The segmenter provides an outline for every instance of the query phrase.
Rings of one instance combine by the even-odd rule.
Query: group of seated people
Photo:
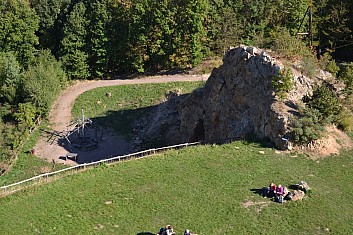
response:
[[[161,228],[160,229],[158,233],[156,234],[159,235],[171,235],[175,234],[172,226],[170,225],[166,225],[165,227]]]
[[[166,225],[164,228],[160,228],[159,233],[158,231],[157,235],[174,235],[175,233],[172,226],[170,225]],[[187,228],[184,232],[184,235],[191,235],[190,231]]]
[[[285,190],[283,186],[279,184],[278,187],[276,184],[272,183],[271,182],[269,186],[262,189],[262,196],[265,197],[274,198],[274,201],[281,203],[283,203],[284,198],[285,194]]]

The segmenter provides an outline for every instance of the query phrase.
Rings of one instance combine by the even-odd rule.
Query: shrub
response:
[[[46,116],[50,109],[50,108],[56,97],[59,93],[66,80],[66,76],[64,72],[61,67],[61,64],[51,55],[49,51],[42,51],[38,56],[34,64],[30,65],[26,73],[23,85],[24,93],[26,97],[25,101],[33,103],[37,109],[38,114]]]
[[[270,33],[270,41],[269,45],[271,49],[280,54],[281,56],[290,60],[302,60],[301,67],[301,72],[307,76],[314,77],[318,68],[319,68],[316,58],[313,53],[309,49],[304,42],[293,36],[291,36],[288,30],[284,28],[280,28]]]
[[[292,78],[293,76],[290,68],[285,67],[284,69],[280,70],[278,74],[272,78],[272,85],[275,91],[275,92],[279,97],[282,100],[286,98],[287,92],[289,92],[293,87],[293,83]]]
[[[319,65],[321,69],[331,73],[333,76],[337,76],[337,75],[340,70],[340,69],[337,65],[335,61],[335,59],[334,61],[329,53],[326,53],[322,56],[321,57],[319,63]]]
[[[328,120],[332,119],[333,120],[335,116],[339,114],[342,108],[341,102],[337,95],[330,89],[329,85],[325,84],[321,85],[321,86],[314,90],[313,95],[309,100],[308,102],[308,106],[313,109],[317,109],[321,114],[321,119],[324,120]]]
[[[291,36],[289,32],[286,28],[280,28],[270,33],[271,42],[270,44],[270,48],[278,53],[282,56],[288,59],[295,59],[299,57],[303,54],[303,51],[307,50],[306,45],[295,37]]]
[[[302,57],[301,68],[301,72],[305,75],[311,78],[315,77],[316,74],[318,69],[319,69],[319,66],[315,57],[313,54],[305,52],[303,52]]]
[[[320,113],[318,110],[309,108],[303,108],[299,110],[300,115],[293,118],[290,128],[292,130],[290,131],[292,138],[296,144],[306,144],[312,141],[320,138],[324,135],[325,131],[325,130],[321,122]]]
[[[36,113],[36,109],[32,103],[20,103],[17,111],[14,115],[16,120],[21,126],[28,127],[33,127],[35,124]]]
[[[343,103],[344,107],[348,109],[352,112],[353,112],[353,94],[348,94],[344,100],[343,99]]]
[[[350,93],[352,93],[353,87],[353,63],[351,63],[343,66],[338,74],[338,79],[344,82],[346,86],[346,90]]]
[[[291,125],[291,134],[293,139],[295,143],[300,144],[305,144],[317,139],[321,138],[325,132],[324,128],[325,124],[331,123],[335,123],[342,129],[348,131],[352,129],[353,125],[353,117],[352,113],[348,110],[343,110],[341,102],[336,93],[331,90],[328,84],[324,84],[313,91],[313,96],[304,101],[307,103],[307,107],[299,110],[300,115],[293,118]]]
[[[347,132],[351,132],[353,129],[353,116],[352,112],[347,109],[342,109],[342,111],[337,115],[336,119],[336,123],[339,129],[340,129]]]

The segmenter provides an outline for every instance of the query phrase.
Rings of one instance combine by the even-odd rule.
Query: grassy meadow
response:
[[[151,235],[156,233],[161,226],[172,224],[179,235],[187,228],[198,235],[251,234],[353,234],[353,151],[345,151],[341,155],[314,160],[305,155],[287,154],[259,144],[245,141],[236,141],[230,144],[216,145],[203,145],[168,151],[162,154],[147,157],[142,159],[123,162],[113,165],[105,165],[63,178],[45,185],[37,186],[0,199],[0,234],[92,234]],[[84,107],[86,116],[99,121],[104,125],[114,126],[117,131],[128,137],[132,119],[163,99],[166,91],[181,89],[183,93],[191,91],[203,83],[184,83],[169,83],[165,84],[124,86],[100,88],[84,93],[76,102],[73,115],[78,116]],[[260,196],[257,191],[271,182],[288,186],[303,180],[307,182],[312,189],[309,195],[301,201],[286,203],[282,205]],[[22,155],[11,173],[0,178],[3,182],[16,181],[32,174],[36,174],[42,163],[37,159]],[[37,137],[34,135],[24,148],[24,152],[31,148]],[[132,115],[126,118],[124,114]]]
[[[134,234],[143,235],[156,233],[159,227],[171,223],[179,235],[186,228],[198,234],[352,234],[353,230],[352,182],[353,174],[353,159],[350,152],[345,153],[338,157],[334,156],[314,161],[305,156],[278,154],[273,149],[252,143],[239,141],[229,144],[196,146],[185,149],[169,151],[162,154],[108,166],[104,165],[86,172],[66,177],[52,183],[29,189],[0,200],[0,234]],[[267,198],[263,198],[254,192],[273,181],[287,186],[305,180],[312,189],[310,195],[302,201],[290,202],[283,205],[271,201]],[[264,151],[265,155],[258,152]]]
[[[158,104],[165,99],[167,93],[171,91],[177,91],[183,94],[190,93],[195,89],[204,85],[204,82],[173,82],[169,83],[151,84],[128,85],[108,87],[103,87],[88,91],[82,94],[75,102],[72,112],[72,116],[79,118],[81,117],[81,110],[84,109],[85,116],[91,119],[102,126],[114,128],[116,132],[128,138],[131,137],[132,129],[131,125],[134,119],[142,115],[152,107]]]

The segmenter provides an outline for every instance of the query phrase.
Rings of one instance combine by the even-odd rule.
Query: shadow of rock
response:
[[[291,108],[293,109],[297,109],[298,108],[296,104],[292,101],[285,101],[285,105],[286,105]]]

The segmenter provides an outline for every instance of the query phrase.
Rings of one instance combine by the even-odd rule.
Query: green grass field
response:
[[[85,116],[90,118],[94,121],[102,126],[114,128],[116,132],[127,137],[131,137],[132,129],[131,125],[134,119],[144,114],[150,107],[158,104],[165,98],[165,94],[170,91],[178,91],[184,94],[189,93],[195,89],[204,85],[204,82],[173,82],[171,83],[150,84],[130,85],[97,88],[83,93],[76,101],[73,108],[72,116],[77,118],[81,117],[81,110],[84,109]]]
[[[168,223],[173,225],[179,235],[186,227],[199,234],[352,234],[353,230],[352,182],[353,174],[353,159],[348,152],[341,155],[314,161],[304,156],[294,156],[276,153],[273,149],[262,147],[258,144],[239,141],[230,144],[198,146],[180,150],[169,151],[163,154],[108,166],[103,166],[81,173],[63,178],[50,184],[36,187],[0,200],[0,234],[143,234],[156,233],[159,227]],[[310,196],[299,202],[289,202],[283,205],[271,201],[256,194],[252,190],[261,188],[272,181],[286,185],[294,184],[302,180],[306,181],[312,189]],[[260,155],[259,151],[266,151]]]
[[[258,144],[244,141],[237,141],[230,144],[195,146],[180,150],[167,151],[166,153],[108,166],[103,166],[57,180],[49,184],[33,187],[27,190],[0,199],[0,234],[114,234],[151,235],[156,233],[161,226],[172,223],[178,235],[186,228],[198,234],[353,234],[353,189],[352,185],[353,173],[353,151],[347,151],[338,156],[334,156],[313,161],[304,155],[296,155],[276,154],[275,150]],[[202,84],[191,84],[189,89],[178,83],[131,86],[101,88],[85,93],[75,105],[74,115],[79,115],[83,106],[87,117],[96,118],[106,124],[127,112],[133,115],[140,115],[135,109],[154,105],[163,98],[166,91],[180,89],[187,92]],[[256,190],[268,185],[272,181],[286,186],[297,183],[302,180],[306,181],[312,189],[310,195],[300,202],[289,202],[283,205],[271,201],[255,193]],[[22,154],[11,173],[0,178],[0,182],[8,183],[38,174],[39,169],[48,165],[31,156]],[[126,119],[124,125],[117,125],[116,130],[128,135],[130,119]],[[24,151],[28,151],[36,140],[38,133],[24,146]],[[107,92],[113,95],[106,96]]]

